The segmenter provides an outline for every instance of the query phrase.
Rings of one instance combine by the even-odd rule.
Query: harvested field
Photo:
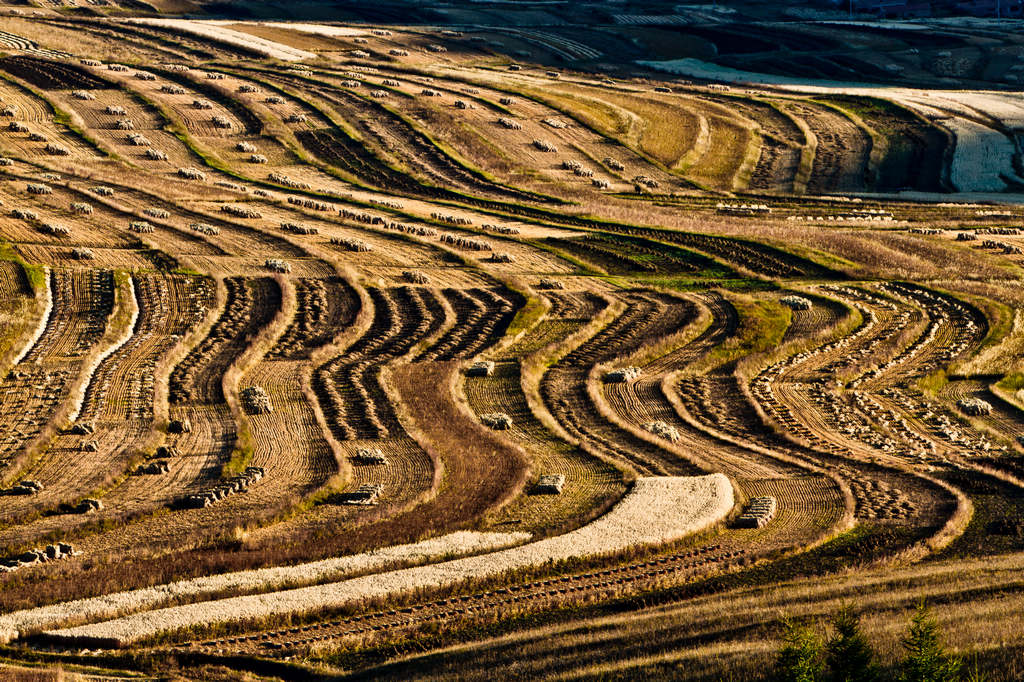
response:
[[[965,593],[914,573],[914,564],[963,563],[982,553],[1001,563],[1024,549],[1024,360],[1021,105],[1014,97],[1021,41],[1010,23],[930,17],[900,24],[824,19],[804,8],[708,9],[561,15],[554,6],[347,7],[298,10],[302,24],[232,16],[233,5],[156,0],[157,19],[140,3],[87,3],[7,11],[0,37],[0,557],[0,627],[6,667],[65,665],[69,675],[205,678],[270,674],[375,677],[487,676],[467,652],[485,651],[500,676],[740,679],[769,671],[778,642],[764,610],[750,609],[736,590],[775,595],[798,613],[825,613],[780,595],[808,577],[852,585],[868,575],[903,574],[942,610]],[[726,594],[742,608],[646,641],[634,614],[701,613]],[[1016,638],[962,607],[998,654],[977,651],[978,659],[1024,670]],[[566,646],[512,666],[507,655],[533,627]],[[902,649],[877,647],[882,677],[898,678]],[[862,612],[885,591],[869,580],[850,600]],[[561,637],[567,622],[590,628],[575,643]],[[979,573],[970,600],[991,608]],[[600,634],[602,617],[629,634]]]
[[[391,433],[402,433],[393,410],[379,382],[380,367],[410,351],[417,343],[430,337],[442,324],[444,317],[443,310],[428,288],[404,287],[399,289],[369,289],[374,308],[373,322],[366,334],[339,356],[317,367],[312,383],[334,433],[339,440],[386,437]]]
[[[241,351],[252,341],[261,328],[272,319],[280,305],[281,293],[278,284],[271,278],[250,279],[230,278],[223,281],[227,291],[227,300],[222,314],[206,338],[175,368],[170,377],[169,397],[171,403],[218,403],[224,400],[222,385],[223,374]]]
[[[446,583],[522,565],[533,565],[546,561],[613,551],[619,547],[663,541],[693,533],[722,519],[732,507],[732,491],[725,476],[715,475],[696,479],[639,479],[630,495],[609,515],[573,533],[475,559],[464,559],[419,569],[409,569],[391,574],[394,580],[416,585],[441,587]],[[82,626],[48,634],[60,638],[82,638],[87,641],[113,642],[122,645],[164,630],[208,623],[210,614],[208,604],[154,612],[91,626]],[[251,618],[274,612],[287,613],[325,604],[321,594],[330,589],[335,605],[367,593],[362,585],[338,593],[339,585],[328,585],[325,589],[311,588],[275,594],[274,606],[258,598],[240,598],[218,610],[234,619]],[[386,580],[379,580],[382,590],[407,589],[406,585],[392,585]],[[681,520],[674,514],[657,514],[658,510],[675,511],[681,508],[687,511]],[[661,491],[673,493],[660,496]]]

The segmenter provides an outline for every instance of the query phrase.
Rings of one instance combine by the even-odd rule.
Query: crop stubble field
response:
[[[871,573],[888,567],[929,588],[928,563],[992,553],[1011,565],[1023,550],[1024,406],[1019,315],[1022,212],[1007,195],[948,194],[943,201],[913,201],[899,191],[951,192],[968,172],[973,114],[942,99],[943,120],[920,115],[919,95],[846,93],[618,76],[513,61],[489,39],[441,29],[115,21],[47,14],[10,21],[31,37],[5,37],[0,73],[0,627],[5,659],[80,666],[85,649],[107,670],[158,672],[171,665],[201,676],[222,664],[301,679],[306,665],[400,676],[407,654],[441,676],[447,668],[433,652],[458,640],[505,666],[504,650],[483,634],[515,638],[544,623],[567,632],[611,607],[669,623],[720,591],[757,644],[702,667],[701,678],[754,669],[764,657],[773,616],[747,607],[745,592],[783,578],[832,577],[867,602],[881,598]],[[586,44],[547,32],[509,31],[509,43],[596,59]],[[626,676],[647,664],[591,646],[586,665]],[[695,656],[738,640],[709,625],[678,646]],[[752,498],[769,497],[775,511],[750,527],[737,519]],[[958,633],[956,644],[994,658],[990,631]],[[124,64],[75,49],[77,45],[131,44]],[[1017,116],[1003,98],[978,94],[994,121]],[[560,671],[537,644],[531,675]],[[353,567],[333,574],[306,564],[341,557]],[[936,175],[917,165],[925,158],[945,165]],[[615,621],[616,639],[639,636]]]

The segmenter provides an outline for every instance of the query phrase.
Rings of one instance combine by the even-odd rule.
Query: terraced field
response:
[[[647,660],[702,660],[692,679],[739,679],[765,662],[780,630],[746,595],[753,590],[799,614],[820,613],[814,579],[836,581],[857,605],[884,601],[884,572],[902,575],[899,591],[991,609],[975,557],[1015,567],[1024,551],[1024,323],[1019,104],[999,91],[909,88],[891,83],[928,47],[923,37],[894,58],[904,70],[875,66],[879,87],[782,81],[784,71],[833,76],[857,61],[807,21],[752,34],[622,13],[600,31],[468,21],[459,30],[421,25],[225,23],[151,16],[144,22],[109,17],[82,13],[0,11],[0,215],[0,633],[5,665],[64,666],[68,672],[205,679],[361,677],[453,676],[446,657],[462,658],[468,677],[487,676],[466,651],[492,659],[508,677],[692,677]],[[984,623],[955,639],[985,666],[1021,670],[1019,634],[997,634]],[[574,651],[564,632],[605,621],[614,653],[596,624],[575,661],[538,642],[548,636]],[[941,590],[928,572],[961,561],[979,586]],[[539,629],[536,659],[516,668],[505,645]],[[660,649],[647,652],[625,613],[651,619]],[[849,24],[840,29],[886,51],[911,37],[868,38]],[[687,58],[674,59],[666,25],[689,35]],[[727,612],[706,616],[715,595],[738,608],[734,628]],[[766,69],[763,82],[737,70],[738,54]],[[677,642],[659,628],[698,613]],[[994,70],[1012,53],[985,52]]]

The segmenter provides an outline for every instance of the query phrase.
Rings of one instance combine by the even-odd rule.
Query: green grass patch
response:
[[[235,447],[228,462],[223,467],[222,476],[227,477],[239,475],[250,465],[254,456],[255,443],[247,417],[243,417],[238,420]]]
[[[732,291],[727,297],[736,309],[740,320],[738,332],[723,343],[715,348],[693,366],[699,371],[709,371],[753,354],[771,351],[779,346],[792,320],[792,310],[773,299],[759,298],[754,295]]]
[[[932,395],[937,395],[949,382],[945,369],[939,369],[918,380],[917,387],[924,393]]]
[[[1024,389],[1024,373],[1013,373],[1007,375],[996,384],[997,388],[1001,389],[1005,391],[1014,392]]]
[[[25,274],[28,281],[36,296],[45,286],[45,272],[42,266],[28,263],[13,247],[9,242],[0,240],[0,260],[4,260],[13,262],[19,265]]]
[[[639,276],[633,277],[637,284],[681,291],[690,291],[706,289],[711,286],[741,293],[754,293],[778,290],[778,286],[772,282],[756,279],[736,277],[738,278],[708,280],[682,276],[658,275],[651,276]]]

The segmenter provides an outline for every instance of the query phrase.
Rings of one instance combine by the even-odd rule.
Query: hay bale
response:
[[[311,186],[307,183],[293,179],[286,175],[276,172],[270,172],[267,177],[269,181],[278,184],[294,189],[307,190],[311,189]]]
[[[512,418],[505,413],[490,413],[480,415],[480,419],[482,423],[490,428],[497,430],[507,430],[511,428],[513,424]]]
[[[499,117],[497,120],[499,124],[508,129],[515,130],[522,130],[523,128],[522,124],[515,120],[511,119],[507,117]]]
[[[190,419],[186,418],[182,419],[177,419],[171,420],[168,426],[168,432],[178,434],[191,433],[192,431],[192,425]]]
[[[640,368],[633,366],[608,371],[604,376],[604,381],[608,383],[624,383],[638,378],[642,373]]]
[[[52,142],[48,142],[44,148],[45,152],[56,157],[71,157],[71,151],[67,146],[60,144],[55,144]]]
[[[135,78],[139,80],[148,81],[155,81],[156,79],[155,75],[147,72],[135,72]]]
[[[119,106],[111,105],[107,105],[104,110],[104,113],[108,115],[124,116],[126,115],[126,111],[123,107]]]
[[[11,159],[6,157],[0,157],[0,167],[6,167],[13,166],[15,162]]]
[[[191,180],[206,181],[206,175],[200,169],[192,167],[186,167],[177,169],[177,175],[185,179]]]
[[[73,425],[70,430],[70,433],[77,435],[89,435],[95,433],[95,427],[93,423],[81,421]]]
[[[134,130],[134,123],[131,119],[123,118],[115,121],[115,129],[120,130]]]
[[[249,207],[230,204],[221,205],[221,211],[228,214],[239,218],[250,219],[260,219],[263,217],[261,213]]]
[[[220,228],[206,223],[191,223],[190,227],[193,231],[210,236],[216,235],[220,233]]]
[[[340,246],[346,250],[354,252],[370,252],[373,250],[370,245],[360,240],[352,238],[335,237],[330,240],[330,244]]]
[[[82,514],[86,514],[102,510],[104,506],[100,500],[93,498],[85,498],[75,507],[76,513]]]
[[[644,424],[644,429],[673,443],[680,441],[680,435],[675,427],[663,421],[658,420]]]
[[[44,223],[39,228],[41,232],[57,237],[69,237],[71,233],[70,229],[64,226],[50,223]]]
[[[268,395],[260,386],[251,386],[241,391],[239,395],[243,407],[247,414],[268,414],[274,412]]]
[[[168,158],[166,153],[160,150],[155,149],[151,147],[146,150],[144,154],[145,158],[151,160],[162,161],[166,161]]]
[[[564,290],[565,286],[563,282],[546,278],[541,278],[537,284],[537,288],[551,290]]]
[[[151,141],[140,133],[130,133],[127,137],[127,142],[133,146],[151,146]],[[163,158],[167,158],[165,154]]]
[[[224,129],[232,129],[233,125],[231,121],[225,117],[220,115],[216,115],[210,118],[212,124],[215,128]]]
[[[561,494],[563,490],[565,482],[565,474],[542,474],[531,491],[535,494]]]
[[[971,416],[982,416],[990,414],[992,410],[992,404],[978,398],[969,397],[961,399],[957,401],[957,407],[965,414]]]
[[[365,465],[386,465],[388,461],[379,448],[360,448],[352,459],[358,464]]]
[[[29,132],[28,126],[20,122],[12,121],[8,126],[8,130],[12,132],[21,133],[25,133]]]
[[[751,498],[745,511],[737,519],[735,525],[741,528],[761,528],[767,525],[774,517],[777,506],[775,498],[770,496],[763,496]]]
[[[535,148],[543,152],[550,153],[557,153],[558,150],[556,146],[548,142],[543,140],[535,139],[532,143]]]
[[[488,242],[459,235],[447,233],[441,235],[440,240],[443,243],[449,244],[457,248],[472,251],[487,251],[491,250],[491,246]]]
[[[788,295],[780,298],[780,303],[794,310],[810,310],[813,305],[809,299],[794,295]]]
[[[402,279],[408,282],[416,284],[427,284],[431,280],[425,274],[415,271],[405,270],[401,274]]]
[[[93,213],[93,208],[90,204],[83,202],[72,202],[70,205],[70,210],[74,213],[82,215],[89,215]]]
[[[248,84],[243,84],[238,87],[238,93],[257,93],[262,92],[260,88],[254,85]]]
[[[266,164],[268,161],[267,157],[263,155],[254,153],[250,155],[248,161],[251,163],[262,164]]]
[[[605,165],[612,170],[621,171],[625,170],[625,166],[619,161],[613,158],[609,157],[605,157],[602,162]]]
[[[258,151],[256,146],[251,143],[243,141],[239,141],[235,146],[236,151],[247,153],[254,153]]]
[[[27,183],[26,189],[28,193],[36,195],[47,195],[52,194],[53,191],[51,187],[42,183]]]
[[[168,462],[163,460],[159,460],[139,465],[136,470],[136,475],[159,475],[169,473],[170,468]]]
[[[280,226],[282,230],[295,234],[304,235],[314,235],[318,234],[318,228],[297,223],[289,222],[282,222]]]
[[[310,209],[321,211],[329,211],[333,209],[333,207],[326,203],[309,198],[295,197],[288,197],[288,203]]]
[[[167,210],[155,207],[148,207],[142,211],[147,216],[157,219],[161,219],[165,220],[170,218],[171,214]]]
[[[495,363],[492,361],[476,361],[465,372],[467,377],[487,377],[492,376],[495,368]]]
[[[136,233],[143,234],[150,234],[155,232],[155,229],[153,225],[146,221],[131,221],[129,224],[129,230]]]
[[[192,103],[192,107],[199,110],[211,110],[214,108],[212,103],[208,100],[204,99],[195,99]]]
[[[283,260],[277,259],[266,259],[265,263],[265,267],[273,271],[283,273],[291,273],[291,265]]]
[[[354,491],[343,493],[338,498],[342,504],[355,505],[372,505],[376,504],[379,497],[383,490],[383,484],[366,483],[361,485]]]
[[[181,95],[186,94],[186,90],[182,87],[177,85],[170,84],[166,84],[160,87],[162,92],[169,94],[176,95]]]

